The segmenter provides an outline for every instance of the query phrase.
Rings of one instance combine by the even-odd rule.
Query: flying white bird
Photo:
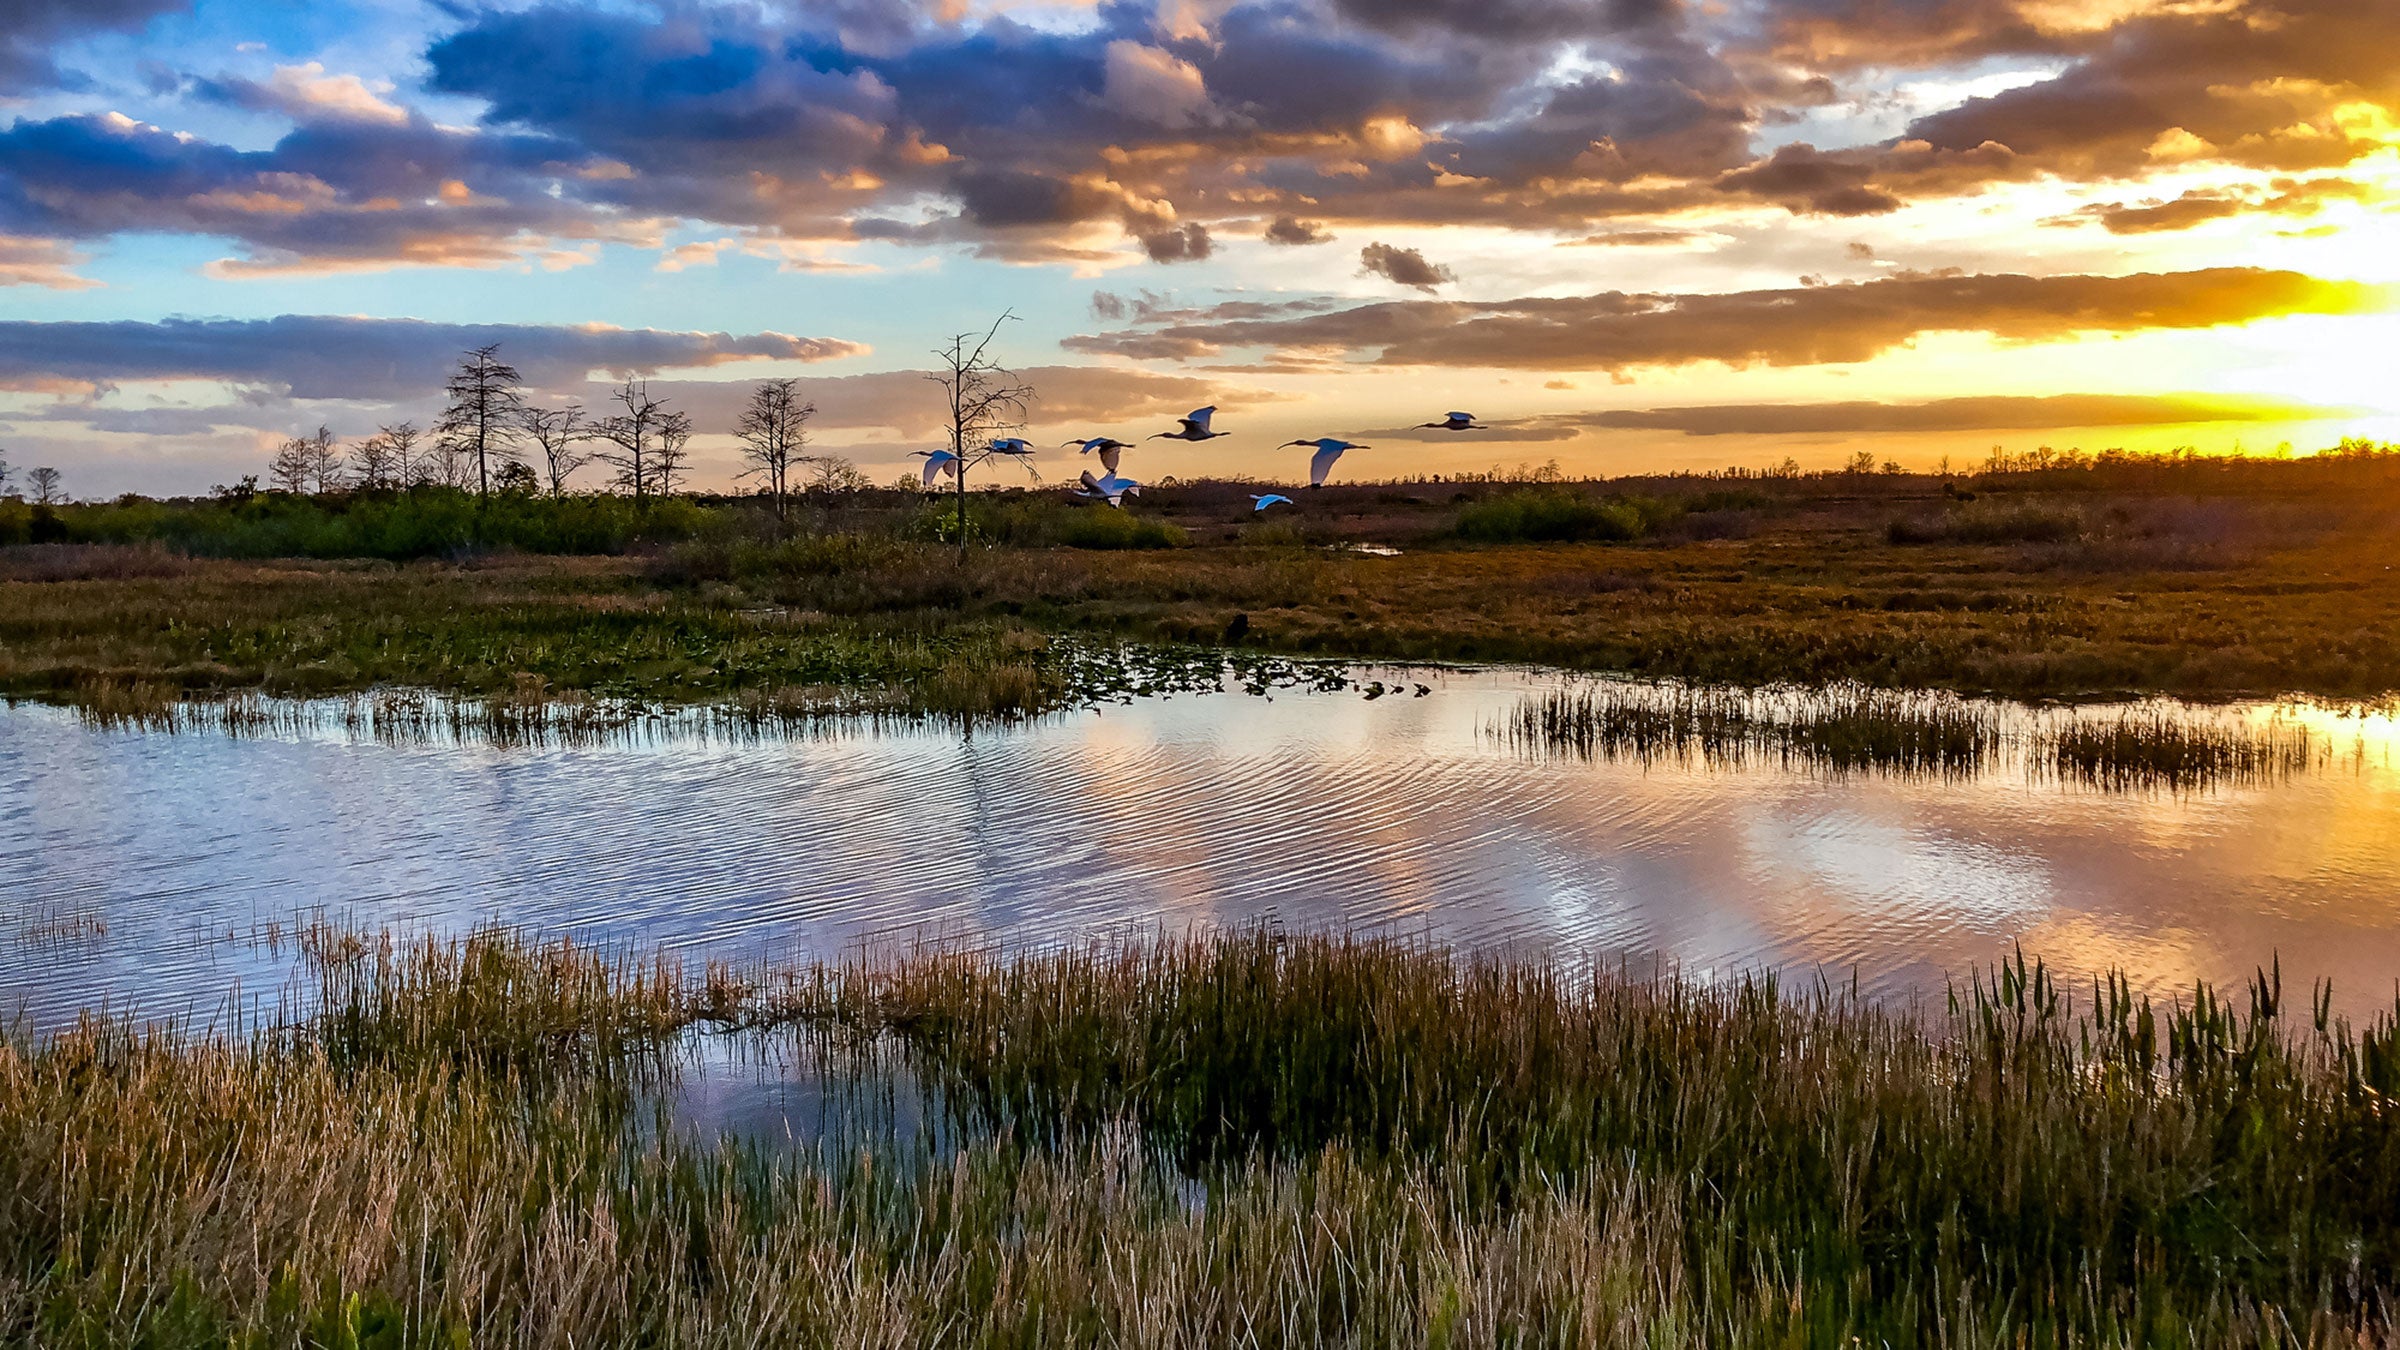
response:
[[[1468,430],[1485,429],[1475,418],[1474,414],[1468,412],[1452,411],[1445,414],[1445,420],[1420,424],[1420,429],[1438,429],[1456,432]]]
[[[1366,445],[1348,442],[1333,438],[1319,438],[1312,440],[1304,439],[1286,443],[1287,447],[1314,447],[1315,451],[1310,463],[1311,487],[1322,487],[1335,462],[1348,450],[1370,448]]]
[[[1178,439],[1195,442],[1207,440],[1226,434],[1211,429],[1210,422],[1217,409],[1213,405],[1194,410],[1189,416],[1179,419],[1180,429],[1175,432],[1156,434],[1149,439]]]
[[[916,455],[925,457],[922,476],[924,485],[930,488],[938,477],[945,475],[956,477],[958,473],[958,457],[950,450],[940,450],[911,452]]]
[[[1033,455],[1034,449],[1031,443],[1021,438],[1000,438],[992,440],[987,448],[989,453],[1021,457]]]
[[[1105,501],[1112,507],[1122,508],[1122,499],[1127,495],[1140,495],[1141,485],[1136,481],[1118,476],[1112,473],[1105,477],[1096,477],[1087,469],[1080,475],[1080,486],[1075,495],[1085,499]]]
[[[1290,498],[1281,494],[1270,493],[1268,494],[1252,494],[1251,499],[1254,503],[1254,511],[1263,512],[1271,506],[1279,504],[1294,504]]]
[[[1098,437],[1076,441],[1072,440],[1061,444],[1080,446],[1079,454],[1098,452],[1104,472],[1113,476],[1119,467],[1122,451],[1131,448],[1129,444],[1109,437]]]

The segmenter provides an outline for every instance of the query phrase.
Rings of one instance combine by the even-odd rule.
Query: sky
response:
[[[929,350],[1011,312],[996,348],[1037,389],[1028,437],[1147,436],[1198,405],[1218,405],[1221,440],[1143,443],[1127,475],[1305,478],[1304,436],[1368,442],[1338,472],[1367,479],[1542,465],[1595,474],[1843,462],[1859,449],[1918,469],[2040,447],[2310,451],[2351,435],[2400,439],[2400,4],[2349,0],[797,0],[565,0],[484,6],[457,0],[0,0],[0,458],[59,467],[76,496],[191,493],[260,469],[279,440],[324,425],[346,440],[439,411],[441,378],[462,349],[497,342],[542,402],[604,407],[612,383],[635,376],[695,418],[697,485],[730,486],[739,467],[729,431],[753,381],[794,375],[817,406],[813,445],[888,481],[940,437]],[[1454,434],[1415,427],[1459,408],[1487,429]],[[1045,479],[1074,476],[1071,449],[1035,461]]]

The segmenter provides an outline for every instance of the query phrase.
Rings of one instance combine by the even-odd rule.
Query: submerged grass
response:
[[[1922,1014],[1756,977],[1708,987],[1364,939],[1247,933],[1007,959],[928,950],[831,967],[698,970],[499,934],[414,946],[321,931],[307,939],[315,981],[289,1019],[249,1035],[90,1021],[41,1042],[0,1041],[0,1341],[46,1345],[1389,1345],[2389,1345],[2400,1240],[2400,1054],[2391,1018],[2354,1029],[2317,1004],[2294,1015],[2270,973],[2238,1004],[2207,992],[2158,1008],[2111,981],[2081,1004],[2020,958]],[[707,1027],[803,1041],[919,1082],[957,1125],[939,1136],[880,1128],[869,1100],[840,1144],[758,1147],[703,1138],[661,1114],[680,1043]]]

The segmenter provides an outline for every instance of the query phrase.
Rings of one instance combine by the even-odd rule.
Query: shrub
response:
[[[1568,488],[1545,487],[1515,490],[1468,505],[1460,513],[1456,528],[1459,537],[1484,542],[1540,542],[1638,539],[1679,513],[1677,505],[1655,499],[1632,497],[1591,498]]]
[[[1079,510],[1067,519],[1057,533],[1057,541],[1071,547],[1087,549],[1156,549],[1177,547],[1188,541],[1182,529],[1166,521],[1111,509],[1096,507]]]
[[[451,488],[420,488],[403,493],[311,498],[276,492],[193,504],[130,499],[103,505],[69,507],[58,513],[55,538],[65,542],[119,544],[160,543],[194,555],[240,558],[289,557],[409,559],[502,549],[551,554],[615,553],[641,543],[679,541],[701,535],[714,520],[710,510],[677,498],[636,503],[620,496],[582,495],[558,498],[504,495],[485,500]],[[0,540],[9,537],[5,522],[0,522]]]
[[[2076,508],[2033,502],[1977,502],[1961,503],[1938,517],[1896,518],[1887,526],[1887,537],[1893,544],[1956,543],[2069,542],[2083,537],[2086,526],[2084,515]]]

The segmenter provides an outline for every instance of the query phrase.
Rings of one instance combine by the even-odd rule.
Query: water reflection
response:
[[[2105,791],[2007,761],[1970,775],[1833,772],[1802,758],[1520,756],[1491,730],[1561,680],[1532,672],[1361,672],[1429,696],[1368,699],[1358,689],[1158,698],[996,731],[894,726],[788,738],[654,735],[589,743],[509,745],[462,739],[389,740],[302,718],[239,737],[95,729],[48,707],[0,709],[0,1007],[49,1026],[101,1001],[157,1013],[216,1008],[235,985],[271,1000],[281,968],[246,938],[264,925],[319,913],[352,924],[455,930],[493,919],[684,950],[788,958],[927,934],[1033,944],[1208,925],[1390,928],[1457,943],[1565,950],[1704,974],[1761,966],[1822,967],[1888,996],[1928,990],[2017,942],[2080,975],[2122,965],[2150,992],[2240,977],[2279,952],[2289,980],[2330,976],[2346,1009],[2389,1006],[2400,969],[2400,823],[2387,716],[2261,705],[2202,712],[2229,725],[2301,727],[2330,750],[2305,772],[2180,791]]]

